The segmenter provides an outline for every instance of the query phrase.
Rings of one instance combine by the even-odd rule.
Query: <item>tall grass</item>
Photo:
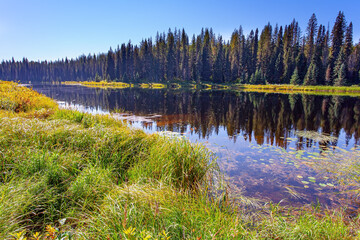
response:
[[[0,109],[12,111],[17,112],[26,112],[43,109],[54,109],[58,107],[55,101],[26,87],[23,87],[13,82],[0,81]]]
[[[304,86],[300,85],[278,84],[256,85],[245,84],[240,85],[235,85],[236,88],[241,90],[254,92],[277,93],[295,93],[308,94],[331,95],[347,95],[360,96],[360,86]]]
[[[201,145],[193,144],[182,138],[171,138],[156,134],[149,135],[140,130],[130,128],[124,123],[109,116],[96,116],[74,111],[57,109],[52,100],[38,94],[33,93],[34,98],[26,108],[1,108],[0,113],[0,239],[46,239],[119,239],[348,239],[356,237],[359,229],[357,220],[351,219],[345,223],[345,217],[340,214],[319,215],[314,211],[305,211],[298,215],[287,214],[279,205],[257,209],[230,197],[226,187],[224,187],[213,155]],[[0,83],[7,84],[23,93],[29,91],[10,83]],[[11,96],[7,95],[16,105],[23,101]],[[33,113],[44,110],[51,111],[46,115]],[[37,101],[41,105],[33,105]],[[16,232],[15,238],[10,236]]]

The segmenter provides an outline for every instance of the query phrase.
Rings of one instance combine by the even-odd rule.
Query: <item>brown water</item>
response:
[[[328,173],[318,171],[310,165],[308,159],[322,154],[325,149],[352,149],[360,143],[360,99],[352,97],[274,94],[225,91],[207,91],[133,88],[129,89],[100,89],[77,86],[40,85],[33,88],[57,100],[61,105],[78,109],[82,111],[105,114],[114,111],[125,113],[117,116],[127,120],[132,126],[140,128],[149,133],[157,131],[174,132],[184,136],[193,142],[202,142],[217,154],[221,168],[235,188],[247,196],[270,200],[277,202],[284,200],[293,205],[316,202],[329,206],[338,206],[350,197],[346,194],[339,194],[340,188]],[[320,140],[316,135],[325,135],[328,139]],[[312,138],[303,136],[312,132]]]

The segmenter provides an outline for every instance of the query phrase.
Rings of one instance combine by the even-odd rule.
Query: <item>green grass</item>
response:
[[[0,239],[20,239],[25,236],[29,239],[37,239],[32,235],[40,231],[39,239],[107,239],[355,239],[358,235],[359,223],[357,218],[349,219],[340,211],[321,214],[316,209],[288,210],[278,205],[267,204],[261,208],[232,197],[218,170],[213,154],[201,145],[193,144],[182,138],[163,136],[159,134],[146,134],[140,130],[132,129],[110,116],[97,116],[69,110],[60,110],[50,104],[40,108],[29,109],[28,112],[17,112],[13,109],[4,108],[0,109]],[[10,235],[18,233],[15,238]],[[39,114],[46,110],[47,114]]]
[[[134,87],[154,89],[170,88],[174,89],[183,88],[187,89],[210,90],[228,90],[239,91],[256,92],[273,93],[296,94],[327,95],[352,96],[360,96],[360,86],[355,85],[353,86],[305,86],[301,85],[279,84],[256,85],[246,84],[217,84],[209,82],[204,82],[200,83],[190,82],[176,81],[165,84],[156,83],[152,83],[130,84],[119,82],[110,82],[102,81],[100,82],[64,82],[64,84],[71,85],[82,85],[87,87],[106,88],[129,88]]]
[[[307,94],[328,95],[343,95],[360,96],[360,86],[340,86],[342,87],[334,86],[309,86],[295,85],[281,84],[277,85],[273,84],[263,85],[256,85],[245,84],[241,85],[235,85],[235,88],[239,89],[239,90],[255,92],[282,93],[292,94],[295,93]]]

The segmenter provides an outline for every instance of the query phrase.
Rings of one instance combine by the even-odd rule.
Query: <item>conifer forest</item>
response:
[[[262,30],[256,29],[245,35],[241,26],[233,31],[230,40],[226,41],[220,35],[216,35],[211,28],[201,29],[201,34],[190,36],[182,29],[170,30],[166,33],[157,33],[155,39],[150,38],[142,40],[139,45],[135,45],[130,42],[122,44],[115,49],[110,48],[107,53],[83,55],[75,59],[63,59],[55,61],[30,61],[25,58],[21,61],[10,60],[2,62],[0,66],[0,79],[39,82],[61,82],[70,80],[79,81],[91,80],[96,81],[148,82],[161,83],[174,81],[183,82],[198,82],[254,84],[279,84],[312,85],[347,86],[355,85],[360,83],[360,44],[353,41],[353,24],[346,20],[343,12],[339,12],[333,25],[319,24],[315,14],[311,16],[305,30],[300,29],[299,24],[295,19],[288,25],[282,26],[266,24]]]

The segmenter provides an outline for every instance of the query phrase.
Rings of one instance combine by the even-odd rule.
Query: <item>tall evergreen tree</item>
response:
[[[271,68],[273,68],[274,74],[273,72],[273,77],[272,79],[268,79],[268,82],[271,83],[279,84],[282,82],[283,70],[284,69],[283,62],[283,31],[281,26],[277,34],[274,52],[273,55],[273,61],[272,59],[273,64],[271,64]]]
[[[345,56],[347,60],[352,51],[353,45],[353,26],[351,21],[350,23],[346,30],[345,37],[345,41],[344,48],[345,46],[344,52],[345,50]]]
[[[343,63],[340,68],[338,72],[337,76],[334,83],[335,86],[343,86],[347,85],[347,68],[345,63]]]
[[[296,61],[296,68],[298,72],[298,73],[301,83],[303,82],[307,69],[307,67],[305,55],[303,51],[300,51],[295,61]]]
[[[315,49],[315,39],[318,28],[317,23],[317,19],[315,14],[313,13],[310,19],[309,20],[308,25],[306,31],[306,43],[304,52],[308,63],[310,64],[310,62],[312,58],[313,53]]]
[[[166,67],[166,79],[169,80],[173,80],[176,74],[176,69],[175,62],[176,64],[175,53],[175,43],[174,36],[170,29],[169,30],[167,37],[167,48]]]
[[[261,75],[266,79],[272,78],[271,77],[272,73],[272,69],[270,67],[272,53],[273,49],[272,34],[272,27],[269,22],[264,28],[261,33],[259,43],[258,41],[257,62],[257,69],[261,69]]]
[[[190,80],[189,63],[189,52],[188,48],[189,42],[188,37],[186,34],[184,29],[182,29],[181,42],[181,47],[180,52],[181,50],[180,61],[181,77],[184,81],[188,81]]]
[[[295,85],[301,85],[302,83],[302,82],[299,75],[298,68],[296,67],[290,81],[290,84]]]
[[[331,74],[327,80],[328,80],[330,85],[331,85],[335,75],[333,70],[335,62],[336,62],[342,46],[344,41],[344,35],[346,28],[346,22],[345,18],[344,13],[340,11],[337,17],[331,33],[331,38],[332,42],[329,60],[329,70]]]
[[[324,29],[325,31],[325,29],[320,26],[318,31],[316,44],[315,51],[312,58],[310,65],[304,79],[304,85],[317,85],[322,84],[323,78],[324,77],[323,72],[323,68],[321,59],[322,53],[322,47],[324,43],[325,35]]]
[[[210,53],[211,55],[210,42],[210,36],[209,31],[207,28],[205,31],[204,37],[202,50],[201,57],[201,67],[202,65],[201,72],[201,81],[210,81],[211,71],[212,67],[211,66],[211,58]]]
[[[215,61],[213,67],[213,76],[212,78],[215,83],[220,83],[224,82],[224,61],[225,63],[224,56],[223,41],[221,37],[219,37],[217,47],[217,51]]]
[[[238,30],[235,30],[232,34],[230,42],[230,57],[232,81],[234,81],[239,77],[238,72],[239,74],[240,62],[240,54],[239,50],[240,42],[240,38]]]
[[[114,54],[111,48],[110,49],[109,51],[108,51],[106,63],[106,76],[110,78],[106,80],[114,80],[115,78],[115,67]]]

